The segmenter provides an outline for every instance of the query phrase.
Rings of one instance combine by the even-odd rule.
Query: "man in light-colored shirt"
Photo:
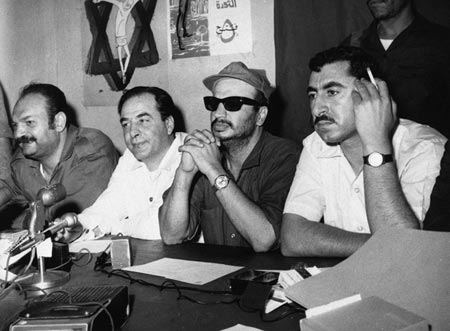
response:
[[[295,177],[285,205],[281,237],[282,254],[292,256],[348,256],[358,249],[377,230],[388,227],[403,228],[420,228],[429,204],[429,197],[439,170],[446,138],[430,127],[407,120],[396,121],[396,107],[390,98],[386,83],[378,79],[369,82],[366,67],[375,67],[372,58],[359,48],[351,47],[338,47],[319,53],[310,62],[311,73],[308,91],[315,132],[304,140],[304,147],[297,168]],[[320,222],[323,216],[324,223]]]
[[[168,93],[156,87],[135,87],[124,94],[119,102],[118,108],[125,141],[127,148],[112,175],[108,186],[92,206],[84,210],[78,217],[78,221],[96,237],[103,234],[121,234],[143,239],[160,239],[158,216],[158,210],[162,203],[162,194],[171,186],[175,171],[180,162],[181,154],[177,148],[184,143],[185,133],[174,133],[175,124],[174,120],[175,108],[172,99]],[[75,216],[68,214],[64,218]]]

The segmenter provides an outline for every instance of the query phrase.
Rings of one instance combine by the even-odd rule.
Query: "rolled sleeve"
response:
[[[428,144],[424,144],[411,159],[407,162],[400,175],[400,180],[401,186],[406,198],[417,218],[422,222],[430,206],[430,198],[435,182],[440,170],[440,162],[443,152],[443,146],[440,144]]]

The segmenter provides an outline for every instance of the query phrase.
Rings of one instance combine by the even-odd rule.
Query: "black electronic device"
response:
[[[231,289],[234,294],[242,294],[250,283],[256,283],[268,285],[275,285],[278,280],[279,273],[273,272],[269,272],[261,271],[250,269],[251,270],[246,270],[239,273],[230,278],[230,285]]]
[[[129,316],[129,308],[128,287],[124,286],[94,286],[92,287],[63,287],[56,289],[47,296],[43,297],[38,300],[35,299],[28,307],[19,314],[19,318],[10,326],[10,331],[40,330],[57,331],[67,330],[80,331],[95,331],[112,330],[112,325],[114,325],[114,330],[119,330],[127,320]]]

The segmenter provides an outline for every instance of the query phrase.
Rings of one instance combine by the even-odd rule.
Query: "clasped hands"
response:
[[[393,132],[397,122],[397,106],[393,99],[390,97],[386,82],[376,78],[378,88],[365,78],[355,81],[355,89],[352,93],[354,108],[355,121],[356,129],[362,142],[366,152],[378,151],[384,153],[391,153],[392,145],[391,141]]]
[[[195,130],[184,139],[184,144],[179,147],[179,151],[182,152],[181,164],[180,165],[181,170],[187,173],[191,173],[193,176],[198,170],[209,178],[215,177],[224,172],[221,162],[221,153],[219,149],[221,141],[215,138],[211,131],[205,129],[203,130]]]

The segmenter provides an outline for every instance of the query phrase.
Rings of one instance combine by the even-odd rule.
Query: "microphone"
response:
[[[42,202],[44,206],[50,206],[66,198],[66,192],[65,188],[62,184],[58,183],[43,188],[38,191],[37,196],[37,200]]]
[[[30,237],[25,241],[21,243],[10,251],[10,256],[16,255],[36,245],[45,240],[53,234],[66,227],[71,227],[75,226],[78,222],[76,215],[68,215],[64,220],[60,222],[53,225],[42,232],[37,234],[33,237]]]
[[[37,194],[36,200],[31,203],[29,211],[29,226],[28,226],[31,236],[33,237],[44,227],[45,223],[45,207],[48,207],[62,200],[66,197],[66,191],[63,185],[58,183],[40,189]]]

